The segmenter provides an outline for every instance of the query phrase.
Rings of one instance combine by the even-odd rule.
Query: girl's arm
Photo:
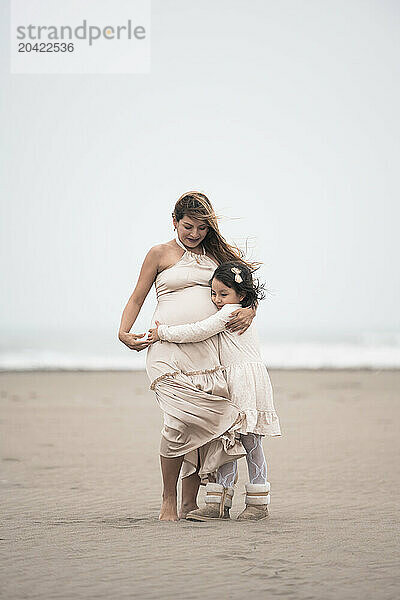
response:
[[[149,344],[148,340],[143,340],[145,333],[139,334],[129,333],[131,328],[135,322],[142,306],[153,284],[157,274],[161,250],[159,246],[155,246],[149,251],[144,260],[136,286],[126,305],[122,315],[118,336],[119,340],[129,348],[138,351],[145,349]]]
[[[236,305],[225,304],[218,312],[204,320],[192,323],[182,325],[170,326],[162,324],[158,326],[158,336],[160,340],[178,343],[186,343],[203,341],[223,331],[224,330],[230,314],[234,310]]]

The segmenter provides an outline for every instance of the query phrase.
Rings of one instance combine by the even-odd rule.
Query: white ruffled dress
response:
[[[182,477],[186,477],[197,471],[203,481],[221,465],[243,456],[247,453],[236,435],[242,423],[242,418],[237,407],[230,401],[227,382],[219,358],[219,336],[213,336],[201,342],[181,344],[157,342],[147,348],[146,370],[158,403],[163,413],[163,424],[160,446],[160,455],[167,458],[184,457]],[[183,248],[183,254],[175,264],[159,273],[155,281],[157,304],[150,326],[155,328],[155,321],[177,325],[208,317],[218,311],[211,300],[209,281],[218,265],[203,251],[202,256]],[[180,239],[176,237],[177,245],[182,246]]]
[[[218,334],[220,361],[226,376],[231,402],[237,406],[244,418],[243,423],[239,432],[244,434],[249,433],[272,436],[281,436],[279,418],[275,409],[273,399],[273,392],[269,374],[261,356],[257,333],[252,324],[241,336],[234,332],[229,332],[225,327],[231,313],[242,306],[238,304],[226,304],[216,313],[201,321],[180,325],[161,324],[158,329],[160,340],[182,344],[187,343],[200,342]]]

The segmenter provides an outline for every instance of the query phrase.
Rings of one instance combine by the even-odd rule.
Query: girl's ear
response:
[[[175,230],[177,227],[177,221],[175,216],[173,213],[172,217],[173,215],[173,224]]]
[[[239,295],[240,301],[241,302],[242,302],[246,296],[246,294],[241,294]]]

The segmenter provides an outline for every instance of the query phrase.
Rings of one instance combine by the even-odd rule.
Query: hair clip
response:
[[[241,283],[243,280],[241,276],[240,277],[241,269],[237,268],[238,267],[234,267],[230,269],[234,274],[235,272],[235,276],[234,278],[237,283]]]

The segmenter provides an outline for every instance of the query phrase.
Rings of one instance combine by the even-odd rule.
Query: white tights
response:
[[[262,436],[251,433],[240,435],[241,441],[246,451],[246,457],[250,484],[266,484],[267,480],[267,466],[262,445]],[[225,487],[233,487],[237,471],[237,461],[232,461],[221,466],[217,472],[217,482]]]

